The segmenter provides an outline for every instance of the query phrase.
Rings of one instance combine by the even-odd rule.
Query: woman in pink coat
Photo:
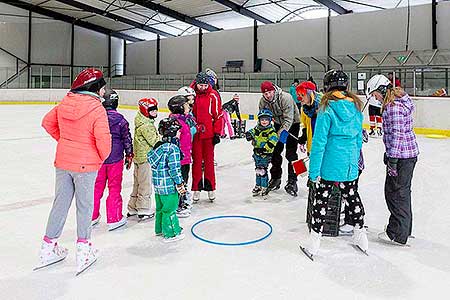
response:
[[[102,72],[96,69],[85,69],[77,76],[72,85],[71,89],[59,104],[46,114],[42,122],[42,126],[57,142],[56,157],[54,163],[56,170],[55,197],[48,221],[40,252],[40,260],[37,268],[41,268],[63,260],[67,255],[67,249],[58,245],[57,240],[62,232],[73,197],[76,197],[77,219],[77,275],[95,262],[97,258],[97,252],[90,241],[93,204],[94,185],[97,173],[105,159],[109,156],[111,149],[111,138],[106,111],[102,105],[105,82]]]

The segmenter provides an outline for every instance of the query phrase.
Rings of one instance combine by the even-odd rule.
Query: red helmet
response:
[[[303,82],[296,87],[296,91],[298,95],[305,95],[307,92],[307,90],[316,90],[316,86],[313,82],[309,81],[304,81],[306,82]]]
[[[149,117],[149,111],[153,110],[157,110],[158,102],[155,98],[143,98],[138,101],[139,110],[144,116]]]
[[[98,69],[93,68],[89,68],[80,72],[72,84],[71,90],[87,90],[92,92],[96,92],[102,88],[106,83],[103,77],[103,72]]]

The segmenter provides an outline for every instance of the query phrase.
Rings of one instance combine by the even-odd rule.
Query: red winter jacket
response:
[[[194,80],[190,87],[195,90],[196,94],[195,102],[193,108],[193,113],[196,119],[197,123],[197,134],[200,139],[212,138],[215,134],[220,135],[221,131],[223,127],[222,108],[221,99],[219,93],[213,89],[210,85],[207,90],[203,92],[198,91]]]

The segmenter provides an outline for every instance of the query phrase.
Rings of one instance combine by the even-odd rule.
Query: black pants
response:
[[[291,162],[298,159],[297,151],[298,147],[298,141],[289,135],[286,142],[286,152],[285,156],[289,163],[288,166],[288,180],[297,181],[297,176],[295,173]],[[272,156],[272,161],[271,159],[272,166],[270,171],[271,175],[271,179],[280,179],[282,175],[282,158],[281,154],[284,148],[284,143],[278,142],[275,147]],[[293,136],[298,137],[300,128],[300,123],[293,123],[290,128],[289,131]],[[281,128],[280,124],[275,123],[274,125],[276,132]]]
[[[385,189],[385,195],[386,203],[391,214],[389,219],[389,223],[386,230],[387,235],[393,240],[402,244],[406,244],[408,238],[411,234],[412,230],[412,220],[411,197],[411,183],[416,162],[417,162],[417,157],[413,158],[399,159],[397,165],[398,176],[393,177],[386,174]]]
[[[311,228],[317,233],[322,232],[328,205],[328,202],[332,195],[333,189],[340,189],[342,200],[348,208],[349,220],[348,224],[354,226],[358,225],[362,228],[364,224],[364,216],[365,214],[363,205],[360,198],[359,199],[357,180],[344,182],[334,182],[321,179],[317,185],[314,199],[311,224]]]
[[[344,204],[344,223],[347,224],[352,224],[352,218],[350,213],[350,209],[348,203],[344,201],[343,206]],[[356,179],[355,184],[356,188],[356,192],[355,192],[358,198],[360,199],[360,196],[358,191],[359,189],[358,185],[359,181],[359,178],[362,172],[362,170],[359,170],[358,178]]]
[[[181,165],[181,170],[183,181],[186,187],[187,187],[188,181],[189,180],[190,164],[185,164],[187,165]],[[179,195],[179,207],[181,208],[186,201],[187,201],[186,196],[186,195],[183,196]]]

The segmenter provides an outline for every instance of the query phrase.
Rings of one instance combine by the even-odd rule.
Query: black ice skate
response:
[[[142,222],[152,219],[155,215],[154,213],[150,213],[148,214],[138,214],[138,220],[139,218],[138,222]]]
[[[293,180],[288,180],[288,182],[286,186],[285,187],[285,191],[292,196],[296,197],[298,191],[297,182]]]
[[[277,178],[279,179],[272,179],[269,181],[268,188],[267,186],[268,191],[278,190],[280,188],[281,184],[281,179]]]
[[[255,186],[252,191],[252,193],[254,197],[259,196],[261,191],[261,187],[259,186]]]

